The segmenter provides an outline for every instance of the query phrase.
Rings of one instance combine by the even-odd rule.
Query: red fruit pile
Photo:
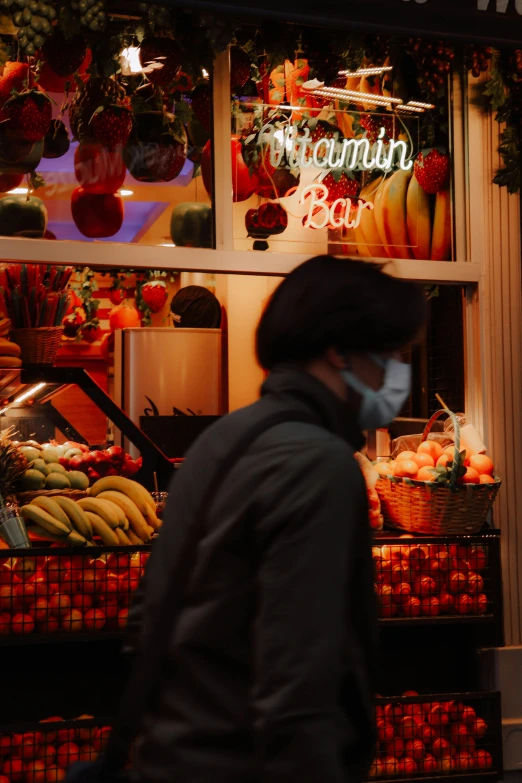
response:
[[[375,566],[376,590],[380,616],[384,618],[401,617],[434,617],[450,615],[485,615],[488,611],[489,601],[485,592],[487,580],[488,556],[485,547],[460,544],[412,545],[386,545],[373,547],[373,558]]]
[[[102,727],[93,725],[93,716],[83,715],[74,720],[66,722],[67,728],[60,728],[65,723],[62,717],[51,717],[40,721],[41,729],[37,731],[29,731],[22,733],[0,735],[0,767],[2,774],[2,783],[8,781],[26,783],[60,783],[65,779],[67,767],[79,761],[95,761],[107,745],[111,730],[107,725]]]
[[[113,446],[105,450],[95,450],[85,452],[81,455],[76,455],[70,458],[61,458],[60,462],[66,470],[78,470],[86,473],[92,483],[102,476],[123,476],[129,479],[138,472],[142,464],[142,457],[135,460],[119,446]]]
[[[488,725],[473,707],[456,701],[447,702],[412,700],[419,695],[408,691],[403,697],[408,699],[403,703],[393,702],[378,706],[376,711],[378,742],[378,754],[370,772],[370,778],[402,777],[422,773],[431,777],[443,773],[466,773],[493,768],[493,757],[484,747],[488,738]]]
[[[149,554],[144,552],[129,553],[113,553],[96,557],[84,555],[72,556],[61,555],[14,558],[4,558],[0,570],[0,635],[17,635],[61,633],[75,633],[122,629],[126,626],[129,604],[143,574]]]
[[[265,238],[271,235],[280,234],[287,228],[288,222],[288,216],[285,209],[279,204],[275,203],[264,203],[256,210],[254,209],[248,210],[245,216],[245,224],[249,236],[256,238]]]

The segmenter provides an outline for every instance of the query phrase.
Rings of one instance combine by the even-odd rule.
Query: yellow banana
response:
[[[83,498],[76,502],[84,512],[91,512],[100,516],[112,530],[119,526],[119,518],[111,506],[110,506],[102,499],[88,497],[90,498]]]
[[[382,199],[382,211],[386,238],[389,254],[398,258],[407,259],[413,258],[409,246],[409,239],[407,230],[406,209],[406,199],[408,186],[412,176],[412,170],[406,171],[398,170],[390,177],[389,181],[385,187]]]
[[[445,261],[451,259],[452,237],[451,210],[451,196],[450,189],[448,188],[436,194],[435,207],[431,248],[431,260],[436,260]]]
[[[73,526],[67,515],[58,503],[53,499],[44,496],[40,496],[31,501],[31,504],[41,508],[53,517],[63,523],[71,531],[73,530]]]
[[[34,523],[48,532],[54,535],[66,538],[71,531],[68,527],[45,511],[39,507],[32,504],[21,507],[20,514],[24,520]]]
[[[360,257],[367,258],[371,257],[372,255],[365,241],[364,235],[363,235],[360,223],[359,226],[353,230],[356,245],[358,254]]]
[[[117,527],[119,528],[116,528],[114,532],[115,532],[118,538],[120,546],[121,545],[131,545],[131,542],[129,538],[121,527]]]
[[[130,543],[134,546],[139,546],[144,544],[145,543],[142,539],[137,536],[131,528],[129,528],[129,529],[126,533],[129,539]]]
[[[385,247],[381,242],[379,231],[377,225],[375,214],[375,199],[379,188],[383,182],[383,177],[381,176],[367,184],[362,190],[360,194],[360,199],[374,203],[374,209],[364,209],[361,214],[361,219],[360,226],[365,242],[372,257],[379,258],[384,258],[389,257]]]
[[[427,260],[430,258],[431,246],[431,225],[430,198],[426,191],[422,188],[414,174],[411,179],[408,187],[406,205],[407,224],[409,240],[414,257],[418,260]]]
[[[94,533],[100,537],[105,545],[112,546],[119,546],[119,539],[115,532],[109,526],[102,517],[95,513],[88,511],[84,511],[87,517],[92,526]]]
[[[374,205],[373,215],[375,219],[377,230],[381,245],[384,249],[386,256],[391,257],[390,251],[388,247],[384,217],[384,201],[391,177],[385,177],[377,187],[373,201]]]
[[[66,543],[72,546],[85,546],[88,542],[80,535],[74,531],[70,532],[66,539],[62,536],[56,536],[37,525],[27,526],[28,533],[33,533],[39,536],[40,538],[54,542],[61,543]]]
[[[133,500],[124,493],[112,490],[108,490],[101,493],[100,498],[110,500],[119,505],[123,510],[126,516],[129,521],[130,527],[139,538],[143,541],[149,541],[150,537],[149,528],[143,515]]]
[[[70,498],[60,496],[55,498],[55,501],[67,515],[73,527],[81,536],[90,541],[93,536],[93,532],[92,527],[83,510],[79,504]]]
[[[109,500],[103,499],[102,501],[108,509],[110,509],[116,517],[118,521],[118,527],[125,529],[126,518],[124,512],[121,507]],[[96,498],[92,500],[99,500]],[[99,513],[98,511],[94,513]],[[128,521],[127,524],[128,527]]]
[[[148,505],[155,513],[155,504],[151,495],[138,483],[132,480],[122,477],[112,476],[99,479],[91,488],[89,493],[91,497],[95,497],[105,491],[109,491],[113,490],[127,495],[138,507],[143,514]]]

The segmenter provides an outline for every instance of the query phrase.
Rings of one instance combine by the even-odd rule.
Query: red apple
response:
[[[432,754],[428,753],[425,757],[423,761],[422,766],[423,771],[428,773],[438,771],[438,763],[436,758]]]
[[[399,770],[401,774],[407,775],[411,775],[417,773],[417,765],[414,759],[410,757],[406,756],[400,760],[399,765]]]
[[[379,741],[384,743],[388,743],[392,741],[394,737],[394,729],[393,724],[385,720],[381,720],[377,722],[377,732]]]
[[[482,749],[476,751],[474,759],[475,767],[477,769],[488,769],[492,767],[493,761],[492,757],[490,753]]]

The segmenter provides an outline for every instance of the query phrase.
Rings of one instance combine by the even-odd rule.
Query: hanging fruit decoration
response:
[[[241,202],[247,200],[256,192],[259,185],[259,178],[255,172],[251,173],[243,157],[243,150],[241,140],[238,136],[232,136],[231,141],[232,171],[232,176],[233,198],[234,202]],[[209,196],[212,196],[212,172],[211,141],[209,140],[203,150],[201,160],[201,167],[204,186]]]
[[[57,12],[53,4],[42,0],[18,0],[14,2],[7,0],[2,0],[0,7],[8,9],[12,21],[17,30],[18,42],[23,54],[28,57],[33,56],[45,43],[47,37],[52,31],[52,23],[57,17]]]
[[[25,175],[21,174],[17,174],[3,173],[0,176],[0,193],[5,193],[9,191],[19,187],[23,181]]]
[[[73,219],[80,232],[87,238],[108,238],[114,236],[122,228],[124,212],[123,201],[121,197],[111,194],[94,194],[81,187],[73,191],[71,199],[71,207]]]
[[[84,35],[79,33],[68,36],[59,28],[53,28],[53,34],[49,36],[39,53],[41,61],[38,84],[47,91],[60,93],[65,91],[67,81],[71,81],[76,73],[80,77],[86,72],[92,60],[92,55]]]
[[[175,245],[186,247],[211,248],[213,243],[213,227],[212,210],[208,205],[197,202],[189,202],[176,205],[172,211],[171,220],[171,236]]]
[[[36,89],[28,89],[9,98],[3,107],[4,114],[10,121],[11,132],[25,141],[34,142],[42,140],[48,132],[52,117],[52,103],[46,94]]]
[[[43,157],[47,159],[54,159],[63,157],[69,151],[70,145],[70,139],[68,130],[64,123],[57,119],[52,121],[44,139],[44,144]]]
[[[168,293],[165,281],[155,280],[144,282],[140,292],[144,303],[154,314],[160,312],[166,304],[168,297]]]
[[[183,53],[180,47],[175,40],[165,37],[145,37],[140,46],[139,53],[140,60],[142,67],[153,66],[147,73],[149,79],[155,86],[165,86],[170,84],[176,80],[180,74],[183,57]]]
[[[101,195],[116,193],[123,185],[126,173],[125,165],[120,150],[110,151],[98,142],[83,141],[76,147],[74,159],[75,169],[75,177],[82,188],[88,192]]]
[[[0,199],[0,236],[14,236],[34,238],[43,238],[47,224],[47,210],[42,200],[36,197],[9,195]]]

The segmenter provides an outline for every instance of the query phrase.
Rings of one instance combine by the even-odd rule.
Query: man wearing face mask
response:
[[[420,286],[388,276],[378,265],[320,255],[301,265],[279,285],[259,323],[256,346],[260,363],[269,373],[259,401],[227,416],[205,432],[194,445],[172,485],[164,525],[148,565],[141,598],[131,614],[131,623],[139,624],[139,644],[145,651],[154,634],[154,613],[196,515],[199,501],[219,467],[245,434],[257,426],[258,433],[221,482],[209,508],[191,576],[156,689],[146,711],[133,777],[146,783],[356,783],[366,777],[374,754],[374,680],[377,630],[366,488],[353,454],[364,445],[363,430],[387,426],[405,403],[410,389],[410,368],[397,360],[397,352],[417,337],[425,321],[425,298]]]

